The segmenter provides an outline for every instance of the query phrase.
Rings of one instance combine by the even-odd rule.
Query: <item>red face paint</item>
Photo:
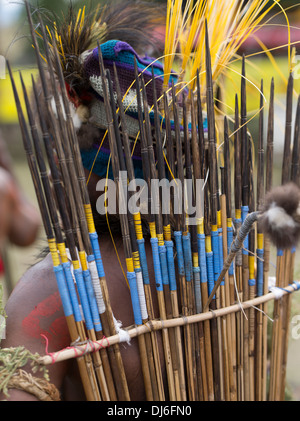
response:
[[[50,344],[54,346],[63,342],[68,343],[69,339],[68,333],[66,327],[65,318],[61,316],[52,321],[55,314],[61,311],[62,303],[58,292],[54,293],[36,306],[22,322],[22,326],[27,335],[36,338],[41,338],[41,335],[45,335],[48,339]]]

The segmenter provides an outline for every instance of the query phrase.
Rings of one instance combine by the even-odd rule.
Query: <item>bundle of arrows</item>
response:
[[[166,67],[160,75],[156,59],[141,70],[138,55],[134,56],[129,90],[122,92],[122,75],[117,63],[104,57],[103,42],[99,40],[90,57],[97,58],[97,83],[101,88],[101,107],[104,137],[109,153],[106,178],[107,206],[110,199],[108,192],[112,180],[115,186],[117,215],[122,235],[126,265],[125,274],[131,294],[134,326],[120,327],[116,322],[107,287],[110,280],[106,275],[101,254],[101,230],[97,233],[82,160],[81,148],[73,116],[60,37],[46,26],[42,19],[34,26],[29,5],[26,3],[34,50],[38,66],[38,78],[33,77],[29,92],[20,73],[24,107],[17,91],[14,72],[8,64],[24,146],[53,262],[53,266],[69,330],[71,346],[40,358],[40,363],[46,365],[73,358],[77,361],[87,400],[131,400],[130,392],[123,363],[121,344],[135,340],[138,346],[146,396],[148,401],[259,401],[284,399],[292,292],[299,290],[299,284],[293,280],[296,248],[300,231],[299,127],[300,107],[295,111],[295,127],[293,136],[293,76],[290,72],[286,98],[286,123],[282,164],[282,185],[273,187],[274,109],[274,80],[271,85],[266,138],[264,128],[265,111],[263,81],[260,85],[258,138],[253,141],[248,129],[246,59],[242,60],[240,93],[236,94],[235,115],[222,117],[222,138],[216,136],[216,121],[221,118],[215,106],[215,78],[210,41],[209,20],[202,20],[201,33],[195,34],[201,46],[201,61],[188,84]],[[270,290],[269,279],[270,252],[277,249],[276,283]],[[136,172],[136,150],[142,175],[142,183]],[[205,15],[197,1],[192,12]],[[153,302],[158,304],[159,318],[153,315]],[[136,115],[132,117],[130,103],[135,103]],[[117,257],[113,255],[110,264],[118,265]],[[268,302],[274,304],[269,318]],[[133,136],[132,119],[138,128]],[[167,34],[172,35],[172,30],[167,26]],[[159,188],[153,196],[155,184]],[[153,274],[147,269],[153,265]]]

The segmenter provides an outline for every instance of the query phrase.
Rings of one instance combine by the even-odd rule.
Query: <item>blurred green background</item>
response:
[[[249,129],[256,145],[258,125],[256,114],[259,108],[259,91],[260,79],[264,80],[264,92],[266,100],[265,109],[265,121],[267,116],[270,82],[274,76],[276,97],[275,108],[275,184],[280,183],[284,131],[286,83],[288,75],[288,67],[287,48],[273,49],[278,46],[286,44],[288,39],[287,34],[286,20],[278,5],[272,10],[275,15],[271,26],[267,26],[258,33],[266,46],[271,49],[271,57],[264,53],[255,39],[248,40],[240,53],[245,53],[247,57],[247,76],[251,82],[247,87],[247,93],[249,117],[254,117],[249,124]],[[28,27],[25,14],[25,9],[22,4],[7,0],[0,0],[0,54],[8,59],[11,63],[15,72],[21,69],[25,83],[29,81],[31,74],[36,72],[34,54],[28,34]],[[14,171],[22,189],[31,200],[36,204],[35,194],[28,169],[17,122],[17,118],[9,77],[0,80],[0,129],[12,156]],[[41,229],[39,237],[32,247],[23,249],[7,244],[3,253],[6,265],[6,277],[1,279],[5,289],[5,301],[16,283],[29,266],[35,262],[40,251],[45,244],[43,228]],[[286,0],[279,3],[285,8],[290,21],[292,37],[295,49],[295,57],[294,61],[295,71],[295,105],[300,91],[300,57],[297,53],[299,47],[300,37],[300,7],[296,5],[295,1]],[[287,378],[290,399],[300,400],[300,340],[290,339]],[[223,109],[230,117],[234,108],[234,95],[240,88],[240,60],[235,60],[224,77],[224,104]],[[31,0],[32,4],[38,6],[45,14],[49,10],[58,14],[67,10],[69,1],[56,0],[38,1]],[[293,299],[292,316],[300,314],[300,298],[298,294],[294,294]],[[100,1],[91,0],[86,2],[73,0],[73,4],[78,8],[85,4],[91,7],[97,5]],[[300,263],[297,257],[295,278],[300,279]],[[275,274],[276,259],[273,254],[271,268],[271,275]],[[166,1],[158,1],[164,8]]]

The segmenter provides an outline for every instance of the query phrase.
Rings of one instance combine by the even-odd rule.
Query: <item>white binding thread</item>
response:
[[[105,302],[104,301],[100,283],[96,263],[94,259],[93,261],[89,262],[88,262],[93,286],[97,304],[98,308],[100,314],[103,314],[106,310]]]
[[[142,272],[140,271],[141,272],[136,272],[136,278],[138,294],[141,312],[142,318],[142,320],[144,320],[148,319],[148,315],[146,302],[145,297],[143,282]]]

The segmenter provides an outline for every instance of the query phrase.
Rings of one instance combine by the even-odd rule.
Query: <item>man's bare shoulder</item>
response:
[[[24,288],[27,292],[31,288],[36,288],[36,293],[44,287],[49,288],[56,288],[56,284],[51,255],[47,253],[47,255],[27,269],[27,270],[20,279],[17,283],[15,287],[12,295],[16,296],[24,293]]]
[[[62,305],[53,269],[51,257],[49,255],[27,270],[21,278],[14,289],[8,300],[5,308],[7,316],[7,337],[4,346],[15,346],[20,345],[20,340],[35,352],[45,351],[45,338],[47,338],[50,348],[57,351],[57,347],[65,346],[69,342],[66,327]]]

